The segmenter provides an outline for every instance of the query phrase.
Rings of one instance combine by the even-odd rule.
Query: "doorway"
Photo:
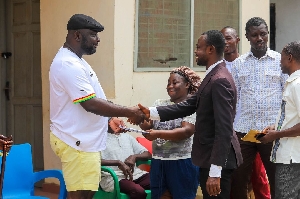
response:
[[[276,39],[276,8],[275,3],[271,3],[270,6],[270,49],[275,51],[276,47],[276,41],[275,43]]]
[[[36,171],[44,169],[43,148],[42,107],[41,63],[40,26],[40,0],[0,0],[0,12],[3,13],[0,20],[1,34],[4,39],[1,39],[0,51],[11,53],[11,56],[7,58],[2,57],[1,63],[1,99],[0,101],[2,122],[0,123],[1,134],[13,136],[14,144],[18,144],[27,142],[32,145],[33,164]]]

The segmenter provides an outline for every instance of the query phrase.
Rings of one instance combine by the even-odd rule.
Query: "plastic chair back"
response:
[[[136,140],[142,145],[152,154],[152,141],[150,141],[143,137],[137,137]]]
[[[7,198],[11,199],[16,198],[24,199],[31,198],[47,198],[40,196],[34,196],[34,183],[45,178],[50,177],[54,177],[59,179],[60,183],[60,192],[59,199],[66,199],[67,193],[64,181],[62,174],[60,170],[47,170],[38,172],[34,172],[33,169],[32,160],[31,145],[27,143],[24,144],[16,145],[12,146],[6,158],[5,170],[4,171],[3,193],[3,198]],[[2,159],[1,162],[2,165]]]
[[[32,161],[31,148],[30,144],[22,144],[20,145],[12,145],[11,149],[6,158],[6,164],[4,173],[3,196],[4,197],[7,195],[14,195],[14,193],[25,193],[29,191],[27,190],[33,191],[34,189],[33,178],[32,180],[33,174],[33,168]],[[1,163],[2,165],[2,161],[1,159]]]

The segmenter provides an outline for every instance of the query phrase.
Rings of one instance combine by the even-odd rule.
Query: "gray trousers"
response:
[[[275,183],[275,199],[300,199],[300,163],[293,163],[289,164],[276,164]]]

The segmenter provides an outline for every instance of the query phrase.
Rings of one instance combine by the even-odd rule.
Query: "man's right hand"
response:
[[[143,105],[139,104],[138,105],[138,106],[143,113],[144,113],[146,118],[144,118],[148,121],[150,117],[150,111],[148,107],[144,107]]]
[[[122,119],[120,119],[116,117],[112,117],[109,121],[109,130],[111,129],[114,133],[119,134],[124,131],[123,130],[123,129],[120,128],[120,126],[126,126]]]
[[[126,179],[128,179],[129,176],[129,180],[132,181],[133,179],[133,175],[131,171],[131,168],[123,162],[120,161],[120,165],[118,167],[121,171],[122,169],[123,174],[124,174]]]
[[[275,130],[275,125],[271,125],[266,127],[262,130],[261,134],[262,133],[266,134],[268,130]]]
[[[129,108],[132,114],[130,115],[132,115],[130,118],[129,116],[127,121],[131,123],[132,124],[138,125],[143,122],[144,122],[144,121],[146,117],[144,113],[140,110],[138,106],[133,106],[135,107],[131,107]]]

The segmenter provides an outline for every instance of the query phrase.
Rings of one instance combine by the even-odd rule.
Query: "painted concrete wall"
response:
[[[50,123],[49,112],[49,81],[48,74],[51,63],[57,51],[64,43],[67,31],[66,26],[69,19],[74,13],[83,13],[92,16],[102,23],[105,27],[105,31],[99,34],[101,41],[100,45],[98,48],[98,52],[92,56],[88,56],[84,57],[94,68],[105,90],[107,96],[111,98],[115,97],[114,58],[114,1],[106,0],[101,1],[97,0],[82,1],[78,0],[68,0],[64,1],[56,0],[41,0],[40,4],[41,14],[41,42],[42,78],[43,100],[43,122],[44,162],[45,169],[54,168],[60,168],[60,164],[59,160],[51,150],[49,142],[49,127]],[[47,178],[47,182],[51,182],[55,180]]]
[[[118,104],[129,106],[133,106],[140,102],[145,105],[151,105],[156,98],[167,98],[165,89],[166,83],[169,73],[158,72],[148,73],[133,73],[134,28],[135,0],[129,0],[124,1],[120,0],[91,0],[84,2],[77,0],[67,0],[63,1],[57,0],[41,0],[41,42],[42,70],[43,110],[44,158],[44,163],[45,169],[54,168],[61,168],[59,160],[51,150],[49,142],[49,127],[50,123],[49,112],[49,83],[48,74],[51,63],[57,51],[64,43],[67,31],[66,26],[68,19],[75,13],[83,13],[91,16],[104,25],[105,29],[103,32],[99,33],[101,41],[96,53],[93,55],[84,57],[94,69],[99,79],[108,98]],[[47,179],[47,182],[57,182],[53,179]]]
[[[51,150],[49,143],[49,127],[50,123],[49,114],[49,87],[48,72],[53,58],[58,50],[64,43],[66,34],[66,24],[71,15],[75,13],[83,13],[92,16],[105,26],[105,30],[100,34],[101,42],[96,54],[84,57],[93,67],[109,99],[116,103],[127,106],[133,106],[139,103],[149,106],[158,98],[167,98],[166,83],[169,76],[169,72],[133,72],[133,64],[135,7],[135,0],[91,0],[87,1],[73,0],[41,0],[41,27],[42,71],[43,109],[44,159],[45,169],[54,168],[60,168],[60,163],[58,159]],[[260,16],[268,21],[269,17],[269,0],[241,0],[241,35],[244,35],[244,29],[246,21],[253,16]],[[245,37],[241,37],[242,52],[247,52],[250,48]],[[56,182],[48,178],[46,182]],[[203,78],[204,72],[198,74]],[[258,10],[257,5],[261,6]]]
[[[276,51],[281,52],[284,46],[288,43],[294,41],[300,40],[300,28],[299,24],[300,14],[299,9],[300,11],[300,1],[298,0],[290,0],[286,1],[278,0],[271,0],[270,3],[275,3],[276,9],[276,39],[275,37],[276,45]]]
[[[246,23],[250,18],[255,17],[260,17],[264,19],[267,23],[269,27],[269,18],[270,20],[269,13],[269,0],[240,0],[240,36],[241,40],[240,45],[240,53],[243,54],[249,51],[250,49],[250,45],[245,36],[245,27]]]

